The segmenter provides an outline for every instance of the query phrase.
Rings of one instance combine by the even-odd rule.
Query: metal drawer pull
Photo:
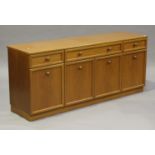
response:
[[[113,62],[110,60],[108,60],[107,63],[110,64]]]
[[[46,57],[45,60],[46,62],[50,61],[50,57]]]
[[[83,69],[83,66],[79,66],[78,69],[81,70]]]
[[[45,73],[46,76],[50,76],[51,73],[48,71],[46,72]]]

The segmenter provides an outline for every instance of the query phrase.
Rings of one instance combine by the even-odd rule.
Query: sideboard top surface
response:
[[[126,40],[128,40],[140,38],[146,38],[146,35],[137,34],[133,33],[123,32],[114,32],[112,33],[103,34],[93,35],[83,36],[73,37],[57,40],[40,41],[36,42],[20,44],[10,45],[9,44],[8,48],[12,48],[17,50],[22,51],[28,54],[33,54],[46,51],[53,51],[66,49],[70,49],[80,47],[90,46],[96,44],[103,44]]]

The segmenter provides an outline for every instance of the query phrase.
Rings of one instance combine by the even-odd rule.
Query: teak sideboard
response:
[[[29,120],[35,120],[44,117],[82,107],[118,97],[142,91],[145,84],[146,66],[147,44],[147,36],[138,34],[123,32],[114,32],[116,33],[103,34],[88,36],[70,38],[53,41],[44,41],[22,44],[12,45],[8,46],[9,74],[10,94],[11,110]]]

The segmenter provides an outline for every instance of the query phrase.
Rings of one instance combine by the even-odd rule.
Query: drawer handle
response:
[[[137,59],[137,56],[135,55],[134,54],[133,59]]]
[[[83,66],[79,66],[78,69],[81,70],[83,69]]]
[[[46,57],[45,60],[46,62],[50,61],[50,57]]]
[[[46,76],[50,76],[51,73],[48,71],[46,72],[45,73]]]
[[[108,47],[107,50],[109,53],[112,49],[112,47]]]
[[[138,45],[138,43],[134,43],[133,46],[133,47],[137,47]]]
[[[78,56],[82,56],[82,54],[84,53],[80,52],[79,51]]]
[[[113,62],[110,60],[108,60],[107,63],[110,64]]]

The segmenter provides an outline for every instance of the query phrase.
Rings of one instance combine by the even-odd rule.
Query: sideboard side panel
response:
[[[30,101],[29,84],[29,79],[28,64],[28,60],[29,56],[22,52],[20,52],[10,48],[8,48],[8,56],[9,74],[10,92],[10,98],[11,108],[14,109],[15,109],[21,112],[30,113]]]

